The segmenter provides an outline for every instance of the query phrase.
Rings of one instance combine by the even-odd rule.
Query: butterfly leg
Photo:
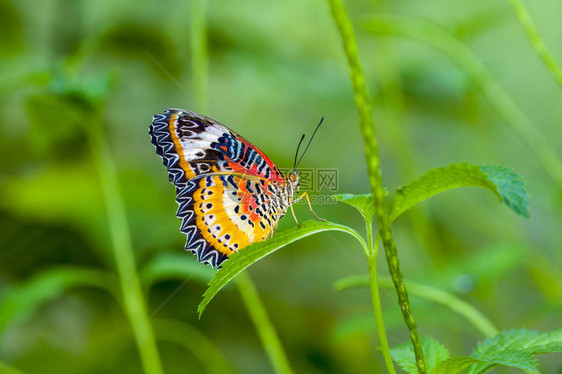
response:
[[[279,220],[277,218],[274,225],[272,233],[277,233]],[[273,216],[280,216],[282,217],[285,213],[286,212],[274,212],[270,214]]]
[[[293,203],[291,203],[290,206],[292,214],[296,222],[298,227],[300,228],[301,227],[299,222],[298,221],[298,220],[294,212],[293,205]],[[298,202],[298,199],[297,200]]]
[[[310,210],[315,217],[319,220],[322,221],[326,221],[326,220],[317,216],[312,207],[311,202],[309,196],[307,192],[305,192],[295,200],[292,202],[295,203],[299,201],[304,197],[306,197]],[[291,208],[292,210],[292,205]]]

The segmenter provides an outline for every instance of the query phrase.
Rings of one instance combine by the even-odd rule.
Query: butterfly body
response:
[[[254,242],[262,241],[272,236],[279,220],[294,203],[293,195],[298,192],[298,173],[294,171],[285,177],[274,164],[261,150],[229,128],[209,118],[194,112],[178,109],[168,109],[162,114],[155,115],[149,130],[153,144],[168,170],[169,178],[176,188],[176,200],[179,205],[176,215],[182,222],[180,230],[187,235],[186,249],[196,254],[200,262],[218,266],[231,254]]]

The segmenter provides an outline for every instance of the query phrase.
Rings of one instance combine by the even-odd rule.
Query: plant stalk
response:
[[[280,374],[292,374],[293,372],[275,329],[268,316],[265,307],[260,299],[257,291],[247,271],[243,271],[236,277],[236,284],[242,297],[242,299],[256,328],[258,334],[273,366],[275,373]]]
[[[369,272],[370,285],[373,307],[377,329],[377,334],[378,334],[384,361],[389,374],[395,374],[396,372],[393,364],[385,329],[381,303],[380,299],[379,284],[377,270],[377,260],[378,248],[373,246],[373,236],[372,223],[366,221],[366,225],[368,241],[368,256],[367,256]]]
[[[525,30],[530,41],[533,47],[547,68],[558,83],[561,88],[562,86],[562,70],[560,69],[546,45],[540,36],[529,14],[522,1],[523,0],[510,0],[516,14],[522,26]]]
[[[131,325],[144,370],[148,374],[162,374],[163,372],[154,336],[146,308],[136,267],[135,259],[131,241],[124,202],[120,193],[115,164],[108,144],[103,134],[101,120],[89,127],[88,134],[94,160],[97,167],[105,202],[111,243],[120,284],[124,309]]]
[[[415,355],[417,369],[420,374],[426,373],[426,366],[420,339],[415,321],[412,315],[407,292],[400,269],[396,245],[392,233],[389,217],[384,205],[384,193],[378,153],[378,145],[375,137],[374,124],[372,120],[372,111],[363,73],[359,62],[356,42],[352,26],[347,16],[341,0],[329,0],[332,14],[341,36],[346,57],[349,65],[351,81],[359,114],[359,124],[363,137],[371,190],[375,201],[375,210],[377,221],[383,244],[390,273],[398,295],[398,299],[404,320],[409,329]]]

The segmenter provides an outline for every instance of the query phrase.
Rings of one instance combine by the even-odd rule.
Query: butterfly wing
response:
[[[199,261],[218,267],[230,254],[253,242],[264,240],[271,235],[279,219],[286,210],[283,195],[284,178],[279,170],[264,153],[241,136],[216,121],[193,112],[177,109],[168,109],[162,114],[155,115],[150,130],[152,142],[168,171],[170,181],[175,185],[179,207],[176,215],[182,220],[181,231],[187,235],[186,249],[196,253]]]

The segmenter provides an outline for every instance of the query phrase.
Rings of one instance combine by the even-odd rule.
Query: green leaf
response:
[[[301,223],[301,227],[294,227],[278,233],[271,239],[253,244],[236,253],[230,255],[228,260],[223,263],[222,268],[218,271],[210,282],[208,288],[204,294],[202,302],[199,304],[198,309],[199,316],[201,316],[205,308],[218,292],[231,280],[242,271],[265,256],[295,241],[316,233],[324,231],[340,231],[348,233],[358,239],[365,249],[366,245],[362,237],[354,230],[346,226],[330,222],[311,221]]]
[[[464,356],[456,357],[440,363],[431,374],[453,374],[458,373],[468,368],[467,373],[484,373],[496,366],[501,365],[535,372],[536,361],[527,352],[521,351],[506,351],[479,358]],[[478,364],[478,366],[473,365]]]
[[[118,294],[115,288],[117,282],[112,274],[105,271],[93,269],[67,268],[56,268],[42,273],[23,284],[15,287],[2,294],[0,301],[0,334],[10,324],[30,317],[43,304],[58,297],[70,288],[84,286],[96,287],[104,289],[115,295]]]
[[[375,215],[375,206],[374,199],[372,194],[362,194],[358,195],[348,194],[338,194],[336,195],[332,195],[336,200],[352,206],[358,210],[362,215],[367,222],[372,222]]]
[[[191,279],[206,283],[212,278],[215,273],[213,269],[197,261],[195,257],[186,252],[160,252],[152,258],[150,262],[143,266],[140,275],[142,281],[145,286],[149,286],[154,283],[162,280],[177,279]]]
[[[484,373],[499,365],[517,368],[533,372],[537,372],[535,368],[537,364],[533,356],[540,353],[557,352],[562,351],[562,328],[549,333],[542,333],[522,329],[524,330],[516,330],[504,331],[492,338],[486,340],[478,345],[470,356],[454,357],[440,363],[431,374],[452,374],[461,372],[463,370],[468,369],[466,374],[479,374]]]
[[[480,361],[468,356],[459,356],[453,357],[445,361],[440,362],[434,369],[430,374],[454,374],[459,373],[477,363],[482,362]]]
[[[449,356],[448,350],[434,338],[425,336],[421,338],[421,342],[428,371],[429,373],[440,362],[446,360]],[[405,372],[412,374],[417,374],[418,372],[417,366],[415,361],[415,357],[412,344],[408,342],[394,347],[390,350],[392,358]]]
[[[562,350],[562,328],[549,333],[540,333],[536,331],[523,329],[515,330],[503,331],[495,337],[485,340],[477,346],[471,355],[473,357],[480,357],[488,354],[510,349],[527,350],[531,353],[538,353],[537,349],[549,344],[556,344],[556,350]]]
[[[504,203],[517,214],[529,219],[529,205],[528,200],[529,196],[524,186],[524,183],[519,175],[511,171],[511,169],[503,166],[493,165],[480,165],[480,170],[485,173],[488,179],[497,186],[497,190],[501,196]]]
[[[519,215],[529,218],[528,196],[520,177],[509,169],[501,166],[487,165],[470,165],[466,163],[459,163],[431,170],[416,180],[405,186],[399,187],[396,192],[390,214],[391,221],[415,205],[442,192],[461,187],[480,187],[489,189],[504,203]]]
[[[524,329],[504,331],[494,337],[486,340],[477,346],[475,350],[472,352],[471,357],[489,360],[490,356],[501,356],[507,352],[520,356],[509,357],[509,360],[504,358],[506,362],[498,362],[497,364],[516,367],[515,364],[521,365],[522,368],[529,369],[528,366],[532,369],[536,366],[533,356],[540,353],[558,352],[562,352],[562,328],[549,333],[541,333]],[[470,374],[483,373],[496,365],[484,364],[480,364],[470,368],[466,373]]]

